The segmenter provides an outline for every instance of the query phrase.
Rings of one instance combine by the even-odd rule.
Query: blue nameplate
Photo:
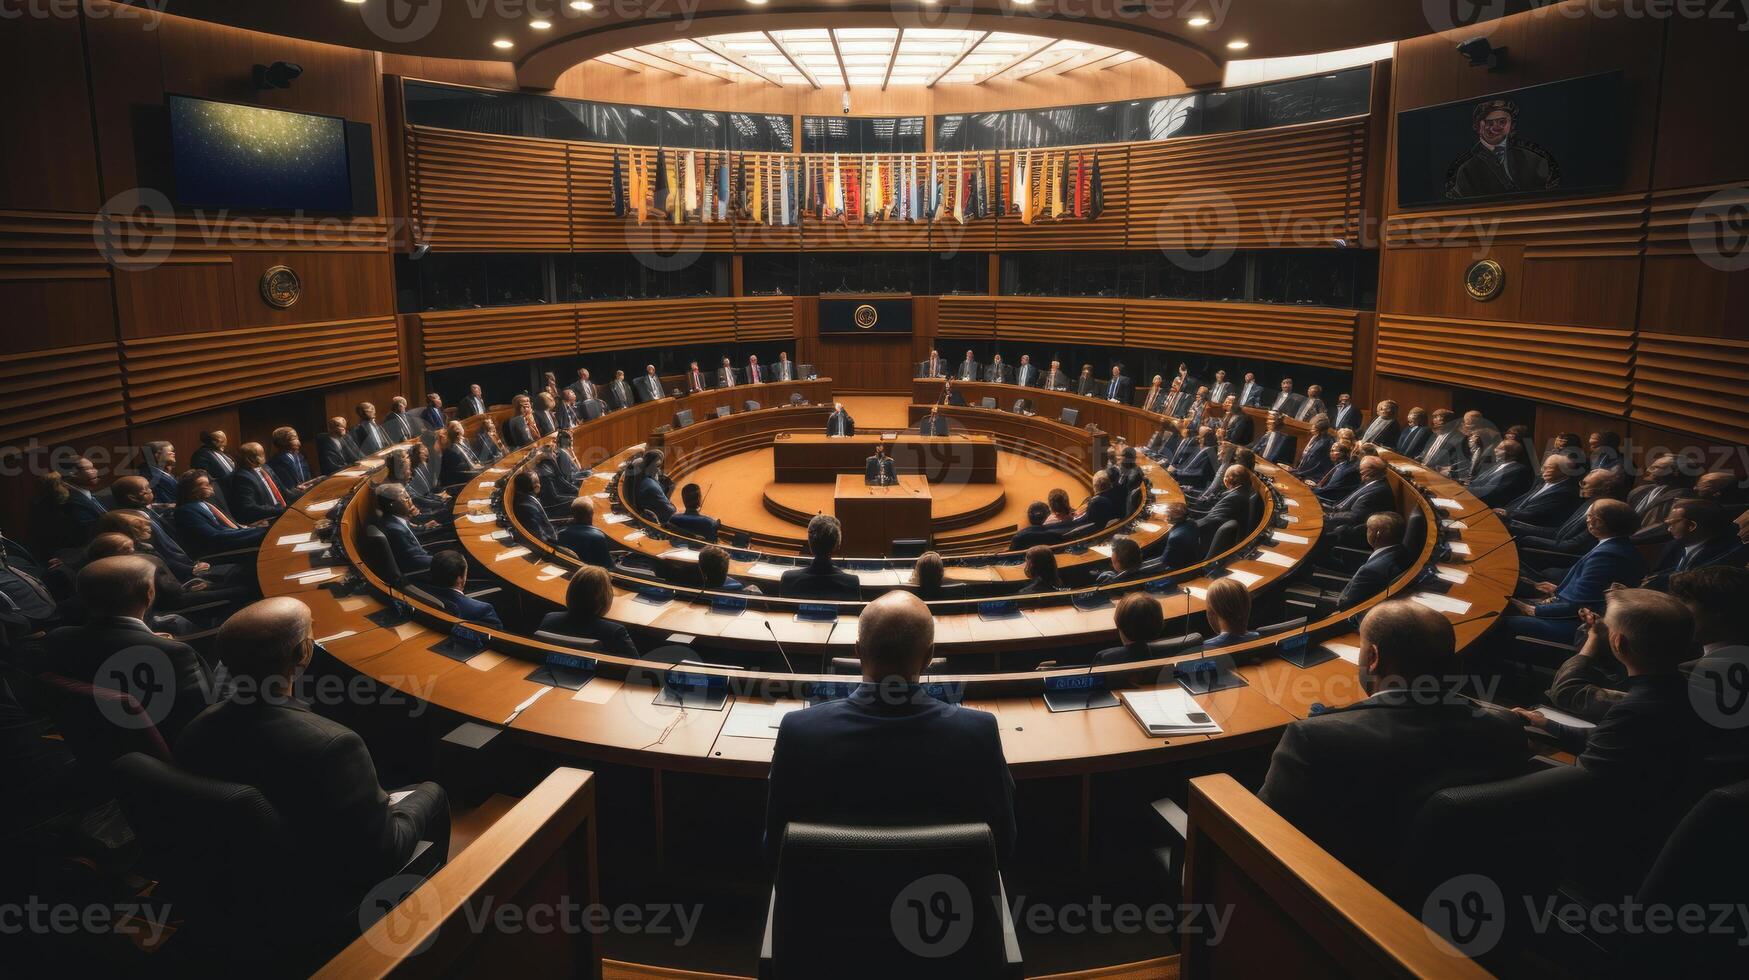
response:
[[[1164,577],[1146,582],[1143,589],[1150,594],[1159,595],[1179,592],[1176,580],[1170,577]]]
[[[1107,685],[1103,676],[1087,673],[1046,676],[1044,688],[1047,692],[1057,691],[1097,690],[1103,688]]]
[[[828,622],[835,621],[838,617],[838,607],[833,604],[811,603],[802,603],[797,607],[796,618],[801,621],[818,622]]]
[[[1112,601],[1106,592],[1097,591],[1075,593],[1072,598],[1072,603],[1076,609],[1087,610],[1097,609],[1112,605]],[[1152,582],[1149,587],[1152,589]]]
[[[638,590],[637,600],[652,605],[664,605],[673,599],[674,594],[672,590],[658,587],[645,587]]]
[[[1017,618],[1022,614],[1017,601],[1011,600],[994,600],[979,603],[977,608],[980,619],[985,620],[997,620]]]
[[[711,597],[710,612],[714,614],[725,615],[740,615],[748,609],[748,600],[744,597],[729,595],[721,595]]]

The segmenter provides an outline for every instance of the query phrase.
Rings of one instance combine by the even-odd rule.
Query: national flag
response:
[[[1089,180],[1088,203],[1087,219],[1096,220],[1102,215],[1104,205],[1102,181],[1099,154],[1095,151]]]

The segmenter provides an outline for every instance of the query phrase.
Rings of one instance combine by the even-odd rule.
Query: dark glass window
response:
[[[925,117],[862,117],[841,115],[837,116],[804,116],[802,121],[803,153],[923,153]]]
[[[488,301],[486,306],[521,305],[546,302],[546,256],[540,255],[506,253],[485,256],[483,262]]]
[[[489,305],[484,263],[479,255],[432,253],[411,266],[419,277],[421,308],[427,310],[463,309]]]
[[[749,295],[798,295],[800,291],[800,270],[801,252],[779,252],[747,254],[743,256],[743,291]]]
[[[928,260],[928,292],[937,295],[980,295],[989,293],[989,275],[988,254],[983,252],[958,252],[954,253],[930,253]]]
[[[781,115],[745,114],[600,103],[526,93],[509,93],[409,82],[404,86],[408,120],[414,124],[495,134],[638,145],[662,145],[686,148],[727,149],[792,152],[795,147],[789,117]]]

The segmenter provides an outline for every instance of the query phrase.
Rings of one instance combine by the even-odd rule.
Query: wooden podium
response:
[[[895,539],[912,538],[929,539],[932,514],[932,496],[926,478],[917,474],[900,474],[895,484],[884,486],[868,486],[862,473],[837,475],[835,487],[835,514],[843,527],[841,553],[848,557],[882,557],[888,554]]]

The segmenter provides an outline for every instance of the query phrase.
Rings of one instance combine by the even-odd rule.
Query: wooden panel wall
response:
[[[556,142],[411,127],[406,134],[407,173],[411,206],[418,240],[440,250],[475,251],[565,251],[571,244],[571,208],[566,144]]]
[[[623,349],[660,347],[677,341],[728,344],[792,337],[796,301],[789,297],[738,297],[596,302],[431,312],[415,316],[426,370],[433,371],[474,364],[495,363]]]

